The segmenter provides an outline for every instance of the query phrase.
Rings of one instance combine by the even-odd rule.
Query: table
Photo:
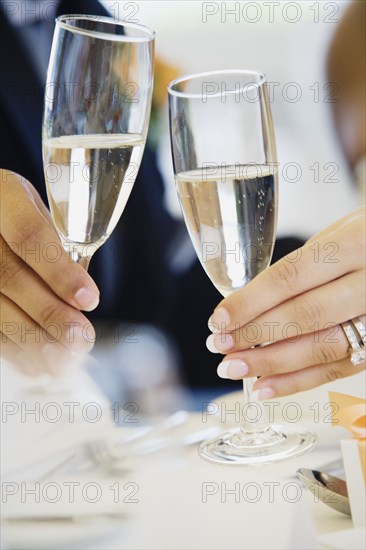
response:
[[[268,466],[257,467],[223,466],[205,462],[198,456],[197,447],[178,448],[174,451],[159,452],[136,459],[133,470],[121,476],[106,476],[102,470],[95,469],[76,474],[71,472],[56,480],[60,484],[80,483],[78,488],[99,485],[101,497],[97,503],[89,503],[95,510],[96,518],[67,524],[51,520],[42,524],[36,521],[23,523],[15,522],[5,527],[5,548],[61,548],[116,549],[279,549],[322,548],[321,543],[317,542],[318,535],[352,528],[352,520],[317,502],[301,485],[296,476],[296,470],[301,467],[316,468],[341,456],[339,440],[347,435],[343,428],[331,428],[327,403],[328,389],[364,397],[365,372],[351,378],[340,380],[312,391],[276,400],[274,420],[281,421],[283,416],[294,419],[300,410],[298,421],[318,434],[319,443],[313,451],[299,457]],[[221,423],[220,414],[193,413],[186,424],[178,429],[185,433]],[[236,392],[216,400],[221,409],[234,410],[241,401],[241,394]],[[101,512],[122,514],[115,518],[97,517]]]

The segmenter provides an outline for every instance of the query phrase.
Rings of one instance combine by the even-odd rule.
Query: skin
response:
[[[46,371],[57,376],[72,351],[82,353],[91,349],[95,338],[94,330],[87,318],[81,312],[82,310],[89,311],[95,308],[99,301],[99,290],[91,278],[81,266],[73,262],[63,248],[51,220],[50,214],[30,182],[12,172],[0,170],[0,321],[1,356],[11,361],[29,374],[37,375]]]
[[[343,322],[358,316],[365,325],[366,298],[365,247],[366,236],[365,208],[361,207],[312,238],[301,248],[280,260],[260,274],[247,285],[222,301],[215,310],[208,325],[215,332],[207,339],[209,350],[227,354],[217,372],[223,377],[234,379],[260,376],[253,387],[259,399],[282,396],[309,389],[330,381],[357,373],[365,368],[365,362],[355,367],[350,360],[348,342],[340,326]],[[256,345],[268,343],[263,348],[249,349]]]
[[[37,376],[47,372],[55,377],[60,375],[72,352],[86,353],[92,348],[95,337],[94,328],[81,311],[90,311],[96,308],[99,302],[99,291],[93,280],[81,266],[71,261],[64,249],[56,232],[49,212],[32,184],[23,177],[8,170],[0,170],[0,344],[1,356],[27,374]],[[154,104],[159,106],[166,98],[166,84],[178,74],[175,68],[156,60],[156,71],[161,81],[154,89]]]
[[[218,305],[209,321],[209,326],[215,333],[208,338],[207,345],[210,351],[227,354],[218,369],[219,376],[233,379],[260,377],[254,384],[257,399],[263,399],[288,395],[357,373],[365,369],[365,361],[356,367],[351,363],[349,345],[340,323],[358,317],[366,325],[365,282],[365,207],[351,213],[312,238],[300,249],[282,259],[259,275],[245,287],[229,296]],[[332,104],[335,126],[348,163],[351,170],[366,153],[365,134],[365,72],[366,2],[356,0],[348,8],[338,26],[329,49],[327,65],[328,80],[337,86],[337,100]],[[271,342],[260,348],[249,348]]]

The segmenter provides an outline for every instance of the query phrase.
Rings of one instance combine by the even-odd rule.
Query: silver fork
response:
[[[102,440],[90,442],[87,446],[91,460],[96,465],[100,465],[110,468],[120,462],[121,469],[126,469],[125,457],[132,456],[136,455],[137,446],[139,447],[141,455],[147,452],[153,452],[165,446],[163,442],[167,439],[166,434],[172,430],[186,423],[189,417],[189,412],[181,410],[174,413],[165,419],[156,426],[144,426],[135,430],[121,441],[112,443]],[[144,436],[150,436],[151,434],[155,435],[153,440],[149,439],[140,446],[137,445]]]

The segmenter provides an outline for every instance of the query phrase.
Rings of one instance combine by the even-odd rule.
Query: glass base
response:
[[[299,427],[272,425],[269,429],[258,433],[247,433],[237,429],[228,431],[223,434],[202,443],[199,449],[199,453],[202,458],[211,462],[225,464],[257,465],[268,464],[277,461],[297,456],[313,448],[317,441],[316,435],[310,431],[304,430]]]

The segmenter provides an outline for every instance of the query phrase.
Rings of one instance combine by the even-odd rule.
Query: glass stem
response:
[[[244,406],[243,406],[241,427],[240,430],[243,435],[262,433],[267,431],[271,428],[263,403],[252,399],[253,388],[256,378],[249,379],[243,379]]]
[[[75,249],[70,248],[72,249],[68,250],[70,256],[72,260],[79,264],[87,271],[90,263],[91,257],[89,256],[84,256],[79,252]]]

